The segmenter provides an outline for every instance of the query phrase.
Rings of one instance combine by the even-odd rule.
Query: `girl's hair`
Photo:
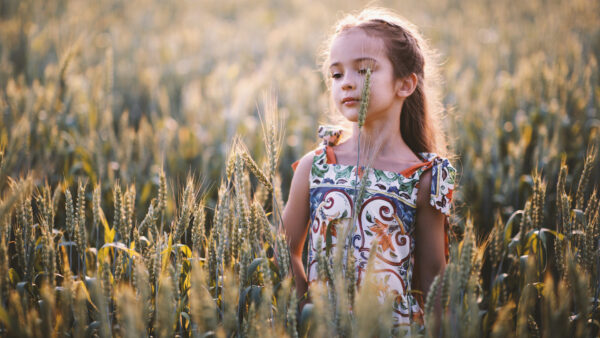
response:
[[[414,153],[425,152],[434,152],[442,156],[447,156],[445,136],[439,126],[443,111],[443,107],[439,98],[439,89],[435,86],[441,82],[436,69],[436,56],[419,33],[414,25],[388,10],[377,8],[368,8],[357,14],[349,14],[337,22],[335,31],[329,40],[323,54],[322,71],[326,78],[329,61],[329,53],[332,42],[339,35],[346,31],[356,28],[361,29],[368,35],[382,39],[389,59],[392,64],[395,78],[405,77],[413,73],[417,76],[418,82],[415,90],[404,102],[401,113],[400,133],[403,139]]]

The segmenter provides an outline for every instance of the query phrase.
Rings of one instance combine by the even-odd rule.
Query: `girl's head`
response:
[[[332,90],[332,96],[337,107],[343,115],[352,120],[343,110],[355,104],[351,99],[356,94],[339,93],[339,83],[335,86],[330,85],[348,73],[344,73],[343,66],[335,63],[345,51],[339,47],[348,48],[348,53],[353,53],[353,49],[362,48],[366,57],[352,65],[356,76],[363,76],[366,69],[375,67],[374,71],[385,73],[383,83],[372,83],[369,107],[369,114],[379,106],[388,104],[392,94],[409,87],[404,96],[403,101],[397,112],[400,116],[400,132],[404,140],[413,152],[434,152],[446,156],[444,138],[438,126],[442,109],[434,85],[439,83],[435,69],[434,56],[416,29],[415,26],[386,10],[378,9],[367,9],[356,15],[348,15],[339,21],[324,53],[323,72],[329,79],[328,84]],[[362,83],[351,78],[344,85],[351,86],[355,83],[362,88]],[[403,87],[407,83],[413,86]],[[344,100],[345,96],[351,98]]]

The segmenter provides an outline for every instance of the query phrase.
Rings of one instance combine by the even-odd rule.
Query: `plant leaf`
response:
[[[265,258],[260,257],[253,260],[253,261],[248,267],[247,274],[247,278],[250,279],[251,279],[256,270],[262,263],[264,259]]]
[[[10,268],[9,271],[9,280],[10,282],[13,286],[17,284],[21,281],[20,277],[16,270],[14,268]]]
[[[163,274],[166,269],[167,265],[170,255],[172,248],[172,236],[173,235],[169,234],[167,249],[165,250],[161,253],[163,257],[162,258],[161,274],[162,272]]]
[[[109,243],[105,243],[100,249],[98,253],[98,257],[104,257],[105,255],[104,250],[106,250],[111,247],[117,249],[121,250],[127,253],[131,257],[136,257],[141,255],[134,250],[133,250],[127,247],[124,243],[120,242],[111,242]]]
[[[107,243],[113,243],[116,232],[116,229],[111,229],[108,223],[103,211],[100,207],[99,211],[101,223],[103,224],[104,232],[104,242]]]
[[[72,287],[74,292],[74,293],[79,289],[81,289],[83,292],[88,302],[98,311],[98,309],[92,301],[88,290],[84,282],[80,280],[74,282]]]
[[[517,210],[510,216],[505,226],[504,231],[504,246],[506,247],[510,242],[512,237],[513,227],[513,226],[518,215],[521,215],[525,212],[522,210]]]
[[[8,315],[6,311],[3,306],[0,306],[0,322],[4,323],[4,325],[11,327]]]
[[[299,320],[299,331],[298,329],[299,336],[304,337],[313,336],[310,334],[312,326],[314,309],[314,305],[308,302],[303,308]]]

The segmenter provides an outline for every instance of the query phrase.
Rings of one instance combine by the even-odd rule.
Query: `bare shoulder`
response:
[[[313,160],[315,155],[315,151],[314,150],[305,154],[298,162],[298,164],[296,168],[294,176],[299,175],[299,176],[303,176],[308,175],[312,166]]]
[[[309,185],[309,179],[314,157],[315,155],[315,151],[310,151],[304,155],[301,159],[296,162],[296,164],[290,188],[290,196],[300,193],[308,193]]]
[[[431,170],[428,170],[421,174],[419,182],[419,186],[417,194],[417,208],[431,207],[429,202],[430,198],[431,185],[432,177]]]

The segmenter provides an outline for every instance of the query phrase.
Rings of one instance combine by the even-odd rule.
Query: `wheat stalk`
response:
[[[217,321],[216,311],[217,307],[208,289],[208,284],[205,270],[196,260],[192,265],[190,300],[190,312],[192,316],[193,324],[192,332],[195,332],[197,336],[211,332],[215,329]]]
[[[265,186],[269,193],[273,193],[273,186],[267,175],[265,175],[255,162],[250,155],[248,150],[242,142],[237,142],[237,149],[236,154],[241,155],[243,161],[245,165],[254,175],[263,186]]]
[[[201,252],[203,253],[202,257],[206,257],[206,247],[207,239],[205,233],[205,217],[204,206],[203,202],[199,202],[194,209],[193,218],[193,222],[191,236],[192,234],[192,251],[198,254]]]
[[[161,169],[159,176],[158,200],[158,211],[160,214],[160,236],[162,236],[164,224],[164,220],[167,204],[167,184],[165,174],[163,170]]]
[[[298,338],[298,332],[296,328],[297,326],[297,315],[298,301],[295,289],[292,288],[289,302],[286,319],[287,322],[286,329],[288,335],[293,338]]]
[[[123,204],[122,206],[123,201],[121,189],[120,184],[115,184],[113,191],[114,205],[113,228],[118,232],[119,238],[122,242],[126,243],[126,232],[123,226],[123,219],[125,218]]]
[[[135,288],[137,296],[137,300],[142,304],[142,310],[141,319],[143,327],[140,331],[143,332],[148,332],[148,325],[151,321],[154,308],[153,308],[151,284],[150,274],[143,261],[137,258],[134,262],[133,285]]]
[[[9,277],[8,270],[9,272],[8,254],[8,250],[5,237],[0,235],[0,305],[3,305],[7,299],[8,295],[9,285]]]
[[[173,330],[175,323],[175,305],[174,300],[173,277],[171,273],[171,269],[166,269],[165,272],[160,274],[158,285],[158,294],[156,300],[156,310],[155,330],[157,337],[170,337],[174,334]]]
[[[430,286],[426,299],[424,313],[424,320],[427,328],[427,332],[429,337],[435,337],[435,327],[437,326],[436,317],[434,311],[436,299],[441,288],[441,283],[442,279],[438,274],[434,279]]]
[[[87,234],[85,220],[85,193],[86,183],[79,182],[78,187],[78,192],[77,199],[76,208],[75,235],[75,240],[78,250],[80,259],[83,261],[83,266],[85,269],[85,251],[87,247]],[[80,261],[78,258],[78,263]]]
[[[586,190],[588,186],[589,179],[592,172],[597,155],[597,151],[596,146],[592,143],[588,150],[585,158],[583,171],[581,176],[579,182],[575,199],[575,208],[580,210],[584,208],[584,195]]]
[[[181,211],[176,223],[174,223],[174,227],[172,230],[173,234],[174,232],[173,241],[178,243],[186,231],[189,225],[192,213],[192,209],[195,203],[193,193],[194,188],[192,180],[188,178],[184,192],[182,197],[181,206]]]
[[[93,192],[92,205],[92,212],[93,216],[92,225],[92,229],[94,229],[96,233],[96,248],[99,249],[100,238],[101,216],[100,217],[101,209],[101,195],[100,186],[96,185]]]

